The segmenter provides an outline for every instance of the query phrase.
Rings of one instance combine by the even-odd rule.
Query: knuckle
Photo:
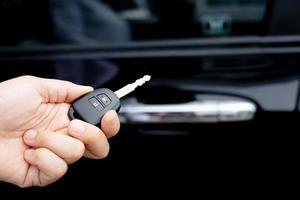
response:
[[[28,75],[24,75],[19,77],[22,79],[27,79],[25,80],[31,79],[29,80],[34,79],[34,76]]]
[[[19,79],[20,81],[27,82],[32,82],[30,83],[35,82],[39,82],[40,80],[40,79],[34,76],[28,75],[22,75],[24,76],[20,76]]]

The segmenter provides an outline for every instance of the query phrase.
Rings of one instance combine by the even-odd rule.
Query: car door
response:
[[[281,188],[282,182],[286,183],[286,176],[291,176],[295,160],[299,109],[299,67],[300,39],[296,11],[285,1],[230,1],[226,3],[219,1],[167,1],[163,3],[159,1],[138,1],[134,4],[112,1],[111,5],[130,25],[133,40],[112,43],[32,46],[18,47],[0,47],[0,65],[16,69],[20,66],[27,67],[1,75],[3,79],[26,73],[53,78],[57,78],[57,65],[69,66],[69,70],[84,62],[85,83],[90,81],[89,77],[93,77],[94,84],[116,90],[142,76],[148,74],[152,76],[151,82],[123,98],[119,114],[122,124],[122,128],[118,136],[110,140],[111,152],[106,160],[94,161],[83,159],[70,167],[69,172],[62,180],[47,188],[41,189],[30,189],[29,192],[44,191],[61,191],[74,193],[108,191],[124,191],[135,194],[139,191],[149,194],[182,194],[187,195],[193,192],[203,194],[215,194],[216,190],[222,193],[236,194],[236,191],[253,194],[274,192],[264,185],[274,188]],[[104,62],[101,66],[117,69],[111,79],[103,83],[95,82],[99,76],[95,75],[95,65]],[[291,13],[290,17],[284,15],[292,25],[284,26],[281,13]],[[20,190],[4,185],[10,191]],[[294,188],[292,184],[287,183],[288,187]]]

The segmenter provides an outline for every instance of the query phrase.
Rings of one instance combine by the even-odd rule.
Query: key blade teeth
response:
[[[141,86],[147,82],[150,81],[151,77],[152,76],[146,75],[144,77],[137,80],[136,80],[134,84],[137,86]]]
[[[144,77],[137,80],[136,81],[134,84],[138,85],[136,86],[141,86],[147,82],[150,81],[151,77],[152,76],[146,75]]]
[[[140,79],[141,80],[137,80],[135,83],[136,86],[141,86],[146,82],[144,80]]]
[[[129,84],[122,88],[117,91],[115,91],[115,94],[120,98],[124,97],[125,96],[131,92],[135,90],[136,87],[140,87],[141,86],[147,82],[150,81],[151,77],[152,76],[146,75],[144,77],[137,80],[134,83],[130,84]]]

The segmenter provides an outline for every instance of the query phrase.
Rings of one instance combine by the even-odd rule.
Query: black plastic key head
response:
[[[69,111],[69,116],[71,119],[79,119],[91,124],[96,125],[100,123],[102,118],[106,112],[110,110],[114,110],[118,112],[120,108],[120,101],[119,99],[114,92],[108,89],[98,89],[86,95],[81,97],[73,102]]]

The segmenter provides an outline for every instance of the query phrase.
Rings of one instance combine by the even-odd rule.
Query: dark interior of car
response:
[[[29,188],[23,189],[4,183],[0,183],[0,191],[19,192],[26,194],[33,194],[41,192],[52,192],[92,194],[113,196],[131,194],[144,198],[155,194],[182,195],[186,198],[191,194],[216,196],[221,194],[238,197],[240,193],[250,197],[275,195],[285,197],[287,193],[283,188],[291,191],[297,187],[293,180],[295,175],[294,171],[298,157],[297,132],[299,128],[299,101],[300,28],[299,1],[285,0],[163,0],[95,0],[117,17],[114,23],[126,24],[130,36],[115,36],[110,40],[93,35],[92,29],[85,31],[90,38],[71,37],[75,29],[69,32],[66,26],[59,26],[55,13],[63,12],[55,0],[40,1],[20,0],[0,1],[0,51],[1,81],[24,75],[31,75],[48,78],[65,79],[76,83],[109,88],[114,91],[148,73],[153,77],[150,83],[122,99],[122,107],[119,114],[122,124],[118,135],[110,140],[110,154],[105,160],[96,160],[83,159],[70,166],[66,175],[59,181],[44,188]],[[87,24],[95,24],[91,15]],[[90,9],[87,4],[82,3],[83,9]],[[107,30],[115,30],[111,27],[107,26]],[[78,75],[74,70],[81,70]],[[152,112],[146,112],[152,107]]]

